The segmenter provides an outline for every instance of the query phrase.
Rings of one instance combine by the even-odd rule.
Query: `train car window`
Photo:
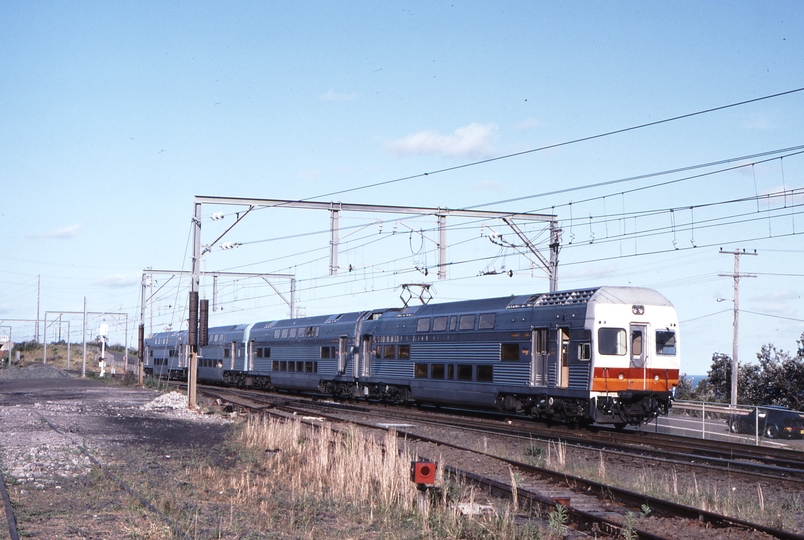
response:
[[[305,369],[304,362],[300,361],[296,363],[297,365],[297,372],[304,372],[304,367]]]
[[[275,371],[279,371],[279,362],[277,361],[273,361],[272,364],[272,370]]]
[[[468,381],[472,380],[473,365],[457,365],[457,380]]]
[[[459,330],[473,330],[475,326],[475,321],[476,317],[473,313],[472,315],[464,315],[460,316]]]
[[[496,313],[488,313],[486,314],[481,314],[479,318],[479,322],[478,327],[479,330],[486,329],[494,329],[496,322]]]
[[[450,319],[449,330],[451,331],[455,331],[457,327],[457,316],[452,316]]]
[[[288,372],[295,372],[296,363],[292,361],[289,361],[288,364]]]
[[[282,328],[284,329],[281,329],[281,338],[283,338],[283,339],[288,337],[288,332],[290,331],[286,328]]]
[[[656,353],[663,355],[676,355],[676,339],[675,332],[666,330],[658,330],[656,333]]]
[[[631,332],[631,348],[633,356],[641,356],[643,347],[643,334],[641,330],[636,330]]]
[[[432,331],[444,331],[447,329],[448,317],[444,316],[442,317],[434,317]]]
[[[305,372],[309,373],[313,373],[313,362],[311,361],[306,361],[305,364]]]
[[[318,362],[313,362],[313,367],[314,373],[318,373]]]
[[[230,348],[229,350],[228,348],[224,350],[224,358],[229,358],[230,356]]]
[[[273,332],[273,338],[276,339],[280,339],[281,335],[281,329],[275,329]]]
[[[398,357],[399,359],[408,360],[410,359],[410,345],[406,344],[401,344],[398,348]]]
[[[321,347],[320,352],[320,358],[322,359],[326,359],[330,358],[330,347],[326,346],[328,347]]]
[[[626,330],[618,328],[600,328],[598,331],[598,353],[605,355],[617,355],[621,356],[626,354]]]
[[[262,358],[263,356],[263,349],[261,348],[256,348],[256,358]]]
[[[515,343],[501,343],[500,357],[501,361],[518,361],[520,357],[520,348],[519,344]]]
[[[314,337],[315,335],[315,327],[311,326],[306,328],[306,337]]]
[[[264,358],[270,358],[271,356],[271,351],[270,347],[265,347],[263,350]]]
[[[414,378],[427,378],[428,372],[428,364],[414,364]]]
[[[419,318],[417,321],[417,332],[428,332],[430,329],[430,318]]]
[[[317,326],[315,328],[315,337],[319,337],[320,332],[320,328],[321,327]]]
[[[591,343],[579,343],[578,346],[578,357],[579,361],[587,361],[591,360]]]
[[[383,353],[382,358],[385,359],[394,359],[396,356],[395,352],[396,346],[394,345],[387,345],[383,346]]]
[[[445,371],[445,364],[431,364],[431,379],[444,379]]]
[[[477,365],[477,382],[493,382],[493,365]]]
[[[447,374],[447,379],[452,380],[454,379],[455,375],[455,367],[452,363],[448,365]]]
[[[280,371],[287,371],[287,362],[285,361],[281,361],[280,364]]]

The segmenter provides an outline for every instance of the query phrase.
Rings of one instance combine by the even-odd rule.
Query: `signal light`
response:
[[[144,356],[144,322],[138,326],[138,352],[137,354],[139,362],[142,363]]]
[[[188,344],[193,347],[197,347],[198,331],[198,300],[199,296],[197,291],[191,291],[189,294],[189,306],[188,329]]]
[[[201,299],[199,305],[199,346],[207,346],[209,338],[208,325],[209,301],[208,299]]]

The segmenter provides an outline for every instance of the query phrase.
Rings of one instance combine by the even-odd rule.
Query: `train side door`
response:
[[[372,335],[364,335],[362,341],[362,368],[361,372],[363,377],[367,377],[371,376],[372,358],[372,347],[371,349]]]
[[[544,328],[532,329],[531,356],[531,371],[530,384],[533,386],[547,386],[548,382],[548,329]]]
[[[345,374],[346,370],[348,350],[348,336],[344,335],[339,336],[338,361],[338,374],[341,375]]]
[[[556,362],[556,387],[561,388],[567,388],[569,380],[569,336],[567,328],[557,328],[556,333],[556,343],[557,347]]]
[[[649,358],[647,345],[648,329],[647,325],[639,324],[630,324],[630,366],[632,370],[636,370],[641,371],[642,389],[645,389],[646,371],[648,367]],[[635,374],[628,378],[632,379],[635,378]]]

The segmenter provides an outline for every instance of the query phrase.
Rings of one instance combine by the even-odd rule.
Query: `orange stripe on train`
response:
[[[667,391],[678,385],[679,370],[632,368],[606,368],[596,367],[591,391],[606,392],[612,392],[630,390]]]

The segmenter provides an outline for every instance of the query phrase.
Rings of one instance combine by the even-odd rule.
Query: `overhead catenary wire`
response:
[[[375,267],[405,260],[409,257],[405,256],[390,260],[378,262],[373,265],[374,269],[359,276],[361,278],[368,276],[374,276],[388,272],[384,270],[377,270]],[[475,262],[486,261],[493,261],[498,255],[493,256],[455,261],[449,263],[450,266],[459,266]],[[322,285],[316,285],[308,289],[312,290],[339,286],[343,283],[335,279],[330,279],[329,282]],[[674,251],[674,249],[654,250],[642,253],[628,254],[625,257],[631,257],[642,255],[649,255]],[[415,268],[398,269],[392,273],[395,275],[402,275],[416,272]],[[642,237],[661,234],[666,234],[666,228],[641,234]],[[327,282],[327,278],[319,278],[304,279],[298,280],[301,283],[323,280]],[[596,262],[624,257],[606,257],[606,258],[591,259],[585,262]],[[744,223],[760,219],[768,219],[764,215],[758,218],[753,216],[750,220],[742,220],[734,223]],[[699,221],[699,228],[703,229],[709,226],[703,221]],[[356,293],[352,292],[341,296],[352,296]],[[569,262],[564,265],[572,265],[580,263]],[[721,204],[727,204],[735,201],[725,201]],[[736,216],[728,216],[725,218],[717,218],[720,219],[732,218]],[[717,242],[709,245],[716,245],[722,242]],[[380,240],[378,239],[373,239],[372,243]],[[617,238],[613,238],[608,241],[615,241]],[[605,241],[600,239],[599,244]],[[711,225],[714,226],[723,226],[721,225]],[[754,215],[752,213],[745,215]],[[432,253],[433,249],[428,251]]]
[[[761,97],[712,108],[655,121],[593,135],[542,147],[477,161],[469,163],[396,179],[324,194],[301,200],[313,200],[363,189],[370,188],[424,176],[441,173],[515,157],[536,152],[591,140],[682,119],[752,103],[795,93],[804,90],[804,87]],[[690,170],[694,167],[705,167],[743,159],[753,158],[783,151],[797,150],[803,148],[804,146],[799,146],[771,152],[765,152],[739,158],[732,158],[695,166],[679,168],[666,171],[611,181],[606,183],[601,183],[573,188],[567,188],[571,190],[589,189],[593,187],[642,179],[655,175],[676,173],[681,171]],[[254,241],[249,243],[279,240],[324,233],[329,231],[317,231],[288,237],[267,239]],[[503,201],[497,201],[469,208],[476,208],[489,205],[500,204],[538,196],[544,196],[550,194],[539,194],[529,197],[525,197]],[[602,223],[606,225],[613,216],[606,213],[606,218]],[[631,191],[650,189],[650,187],[641,187]],[[591,228],[593,220],[591,214],[588,219]],[[460,264],[465,261],[454,261],[449,264]],[[683,180],[674,180],[670,182],[677,182]],[[791,208],[791,215],[795,215]],[[692,204],[691,209],[696,206]]]
[[[609,131],[598,134],[578,138],[562,142],[476,161],[451,167],[444,168],[390,180],[342,190],[335,191],[304,199],[304,201],[319,199],[366,189],[388,185],[405,181],[463,169],[512,158],[580,143],[659,125],[736,107],[793,94],[804,91],[804,87],[790,90],[724,105],[701,110],[695,112],[678,115],[655,121]]]

